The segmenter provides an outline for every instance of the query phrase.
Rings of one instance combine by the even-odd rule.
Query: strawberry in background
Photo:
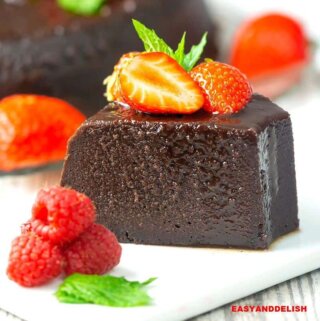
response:
[[[51,97],[27,94],[17,94],[0,99],[0,171],[7,172],[27,168],[41,166],[63,160],[66,154],[67,142],[76,130],[85,119],[85,116],[74,107],[66,102],[56,98]]]
[[[286,15],[274,13],[270,13],[250,20],[245,22],[238,30],[233,41],[231,52],[230,63],[247,75],[253,87],[254,91],[259,92],[267,96],[275,97],[282,93],[299,81],[308,62],[308,42],[305,34],[303,28],[298,21]]]

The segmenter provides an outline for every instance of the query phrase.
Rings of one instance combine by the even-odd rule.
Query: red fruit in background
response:
[[[244,108],[247,103],[250,99],[252,95],[252,89],[245,75],[240,72],[237,68],[223,63],[212,61],[202,63],[191,70],[190,74],[194,81],[199,85],[203,92],[205,99],[204,105],[203,107],[206,111],[219,114],[234,113]]]
[[[152,113],[179,114],[189,114],[198,110],[202,107],[204,100],[201,90],[186,71],[180,66],[176,60],[161,52],[147,52],[134,57],[121,71],[119,77],[122,97],[127,104],[132,108],[140,111]]]
[[[301,75],[303,69],[308,59],[308,51],[307,40],[302,27],[297,21],[290,17],[280,14],[272,13],[274,14],[267,14],[245,22],[238,30],[235,36],[231,52],[230,64],[238,68],[248,76],[255,90],[260,91],[262,90],[264,94],[275,96],[291,86]]]
[[[26,95],[14,95],[0,100],[0,171],[9,171],[29,167],[39,166],[48,163],[63,160],[66,152],[67,144],[68,139],[72,136],[81,123],[85,120],[85,116],[69,104],[59,99],[50,97],[24,94]]]
[[[103,226],[98,224],[93,224],[72,243],[64,249],[65,265],[64,269],[67,276],[74,273],[95,274],[103,274],[109,271],[119,263],[121,255],[121,247],[115,235],[109,230]]]
[[[62,265],[63,259],[59,248],[50,242],[42,240],[41,238],[33,234],[27,233],[16,238],[12,243],[11,251],[9,257],[9,263],[7,269],[7,274],[10,279],[25,287],[30,287],[44,284],[56,277],[62,272]]]
[[[92,201],[85,195],[74,190],[57,186],[41,189],[38,193],[37,197],[32,209],[33,219],[27,222],[22,231],[26,231],[30,230],[30,223],[32,232],[33,232],[39,236],[56,244],[63,245],[68,242],[72,241],[77,237],[91,225],[92,225],[95,219],[96,211]]]

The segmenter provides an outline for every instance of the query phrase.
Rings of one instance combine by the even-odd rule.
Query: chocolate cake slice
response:
[[[136,36],[131,24],[131,18],[135,18],[157,29],[160,35],[164,37],[172,44],[176,44],[184,31],[188,31],[188,40],[190,44],[197,43],[200,39],[204,30],[209,31],[210,37],[207,47],[206,56],[215,58],[217,51],[216,28],[212,21],[202,0],[177,0],[173,1],[161,0],[109,0],[98,16],[82,17],[67,13],[58,7],[55,0],[22,0],[20,1],[0,1],[0,82],[0,98],[15,93],[29,93],[50,95],[64,99],[78,107],[87,114],[91,115],[104,106],[105,101],[102,95],[103,90],[102,83],[105,76],[112,73],[113,67],[123,53],[130,51],[142,50],[141,42]]]
[[[138,113],[117,103],[112,103],[84,123],[70,142],[61,182],[63,186],[69,186],[90,196],[97,207],[98,221],[113,230],[121,242],[128,242],[148,244],[239,247],[252,249],[267,248],[275,238],[294,230],[298,227],[296,186],[292,130],[289,114],[263,96],[255,94],[245,108],[237,114],[217,116],[201,111],[191,115],[159,116]]]

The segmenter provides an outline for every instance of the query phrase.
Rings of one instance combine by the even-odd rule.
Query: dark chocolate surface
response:
[[[0,3],[0,21],[5,21],[0,28],[0,37],[1,41],[14,41],[20,39],[35,39],[50,35],[60,35],[71,28],[74,31],[78,30],[83,27],[91,25],[100,20],[103,15],[95,16],[89,18],[71,14],[59,8],[56,3],[56,0],[24,0],[8,1],[2,0]],[[115,6],[114,5],[112,0],[110,8]],[[13,17],[16,19],[8,19],[8,17]]]
[[[99,221],[113,230],[122,242],[177,245],[203,245],[254,248],[267,248],[274,238],[293,230],[298,226],[292,131],[289,114],[260,95],[254,95],[252,100],[245,109],[236,115],[226,116],[217,116],[201,112],[187,116],[155,116],[137,113],[113,103],[84,123],[70,142],[61,182],[65,186],[69,186],[89,195],[97,206]]]
[[[111,103],[104,109],[99,112],[88,120],[89,125],[97,121],[108,121],[139,122],[141,123],[146,122],[176,126],[185,123],[192,125],[219,126],[222,128],[240,130],[251,130],[259,132],[266,128],[272,121],[279,121],[288,118],[288,113],[276,105],[271,103],[269,99],[257,94],[256,94],[242,111],[238,113],[230,115],[217,115],[206,112],[202,110],[196,113],[189,115],[177,115],[173,117],[169,115],[156,115],[138,112],[123,105],[123,107],[117,103]]]
[[[204,56],[214,58],[217,53],[217,30],[211,19],[203,2],[198,0],[109,0],[99,16],[83,17],[77,16],[66,12],[57,7],[55,0],[17,0],[15,5],[0,1],[0,21],[6,21],[0,24],[0,97],[19,92],[35,93],[56,96],[69,101],[89,115],[93,114],[105,105],[103,78],[112,73],[114,65],[125,52],[144,50],[132,26],[131,19],[136,18],[154,29],[175,48],[184,30],[188,31],[187,42],[188,46],[198,42],[205,31],[209,32],[208,44]]]

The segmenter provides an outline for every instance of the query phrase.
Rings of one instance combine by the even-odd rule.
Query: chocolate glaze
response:
[[[291,121],[288,114],[269,100],[259,95],[254,95],[252,100],[243,111],[231,116],[217,116],[203,112],[182,116],[158,116],[139,113],[112,102],[104,109],[84,123],[70,142],[61,182],[65,186],[69,186],[89,195],[97,206],[99,221],[113,230],[122,242],[177,245],[202,245],[253,248],[266,248],[276,237],[298,228],[296,189]]]
[[[113,67],[124,52],[144,50],[132,26],[131,18],[135,18],[156,29],[171,45],[176,46],[184,30],[188,32],[188,45],[198,43],[204,31],[209,31],[209,39],[205,54],[208,57],[215,57],[217,52],[216,39],[217,31],[208,14],[204,2],[197,0],[177,0],[173,1],[163,0],[110,0],[98,16],[82,17],[70,14],[57,7],[56,0],[22,0],[13,5],[0,1],[0,21],[6,21],[0,25],[0,98],[18,92],[29,92],[56,96],[65,99],[74,104],[87,113],[91,115],[105,104],[102,82],[107,75],[112,73]]]
[[[185,123],[193,125],[218,126],[225,129],[250,130],[257,132],[261,132],[263,130],[269,125],[271,121],[279,121],[288,118],[288,113],[273,103],[267,98],[255,94],[252,99],[242,111],[238,113],[229,115],[215,115],[201,110],[196,113],[189,115],[176,115],[173,117],[169,115],[157,115],[137,112],[130,108],[123,105],[122,106],[117,103],[111,103],[105,108],[95,115],[90,118],[89,122],[90,124],[96,121],[117,121],[132,122],[165,124],[167,126],[178,126]],[[272,107],[265,108],[267,103]]]

